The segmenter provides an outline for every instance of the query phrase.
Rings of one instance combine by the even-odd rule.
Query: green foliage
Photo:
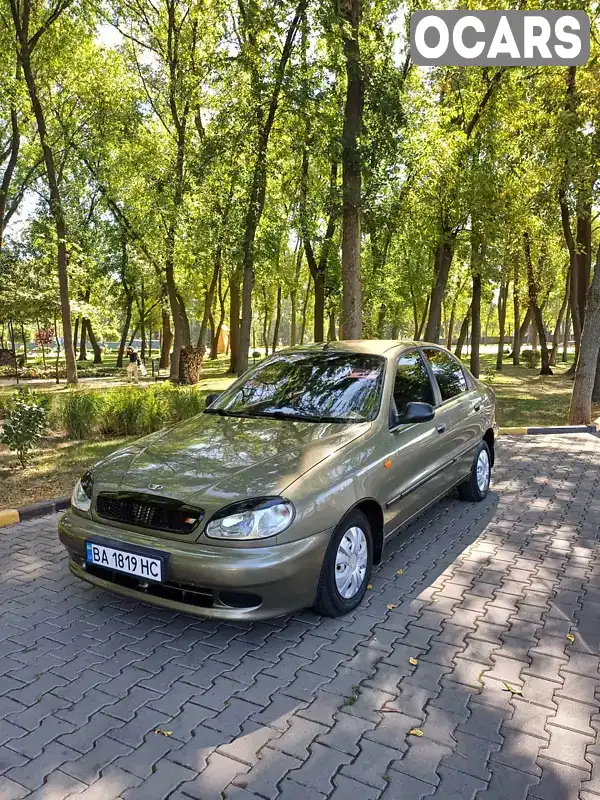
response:
[[[90,438],[90,433],[96,423],[98,412],[102,403],[99,395],[91,392],[71,391],[61,400],[61,420],[70,439],[83,439]]]
[[[17,453],[22,468],[26,467],[31,452],[41,437],[47,423],[47,411],[42,399],[36,397],[27,389],[21,389],[14,395],[14,404],[3,424],[0,442],[7,445],[10,450]]]
[[[72,391],[57,400],[54,413],[57,427],[65,430],[71,439],[92,439],[99,435],[118,436],[142,436],[200,413],[204,407],[204,395],[192,387],[177,387],[170,384],[159,384],[146,387],[123,387],[102,392]]]

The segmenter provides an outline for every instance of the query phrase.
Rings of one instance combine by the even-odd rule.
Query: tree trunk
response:
[[[170,321],[170,317],[167,309],[163,307],[162,312],[162,333],[161,352],[159,364],[159,369],[169,369],[170,357],[173,336]]]
[[[229,339],[230,353],[230,363],[229,372],[235,374],[241,374],[240,359],[240,276],[238,270],[231,276],[229,285],[230,295],[230,335]]]
[[[463,319],[460,330],[455,351],[455,355],[459,358],[463,357],[462,356],[462,351],[467,339],[469,326],[469,322],[471,313],[471,308],[470,305]]]
[[[82,318],[81,323],[80,345],[79,348],[79,361],[87,361],[87,325],[88,321],[87,318]]]
[[[335,311],[332,307],[329,312],[329,322],[327,340],[331,342],[332,341],[336,341],[336,328],[335,315]]]
[[[50,195],[50,210],[54,223],[57,239],[57,264],[60,304],[66,364],[67,382],[71,384],[77,384],[77,370],[72,332],[68,270],[67,234],[65,217],[55,164],[54,152],[49,142],[45,114],[39,98],[34,70],[31,61],[31,50],[47,28],[41,27],[30,39],[29,22],[31,11],[31,0],[23,0],[22,3],[11,2],[10,6],[19,45],[18,52],[37,128],[44,161]],[[54,22],[69,4],[65,3],[61,6],[57,6],[58,11],[52,13],[49,18]]]
[[[527,271],[529,298],[536,329],[539,336],[541,351],[541,366],[540,375],[553,375],[552,371],[550,367],[549,354],[543,320],[543,317],[538,298],[539,294],[531,256],[530,241],[529,233],[525,232],[523,237],[524,241],[524,246],[525,260]]]
[[[266,118],[264,114],[264,107],[262,103],[257,104],[255,111],[258,132],[256,153],[250,193],[245,218],[242,248],[242,311],[236,369],[237,374],[243,374],[248,366],[252,320],[252,292],[254,280],[255,241],[257,229],[263,213],[266,197],[267,173],[267,153],[270,136],[278,108],[281,89],[299,25],[309,0],[300,0],[293,19],[288,30],[284,46],[277,67]],[[256,31],[248,30],[248,41],[256,47]],[[262,96],[265,87],[253,86],[256,94]],[[233,302],[233,289],[231,298]]]
[[[116,366],[121,369],[123,365],[123,360],[129,329],[131,324],[133,301],[132,295],[128,294],[127,299],[126,313],[118,352]],[[167,319],[168,321],[168,314]]]
[[[576,238],[578,273],[578,303],[579,315],[582,329],[585,322],[585,315],[588,292],[590,282],[592,255],[591,249],[592,245],[592,213],[591,202],[586,202],[578,216],[576,227]]]
[[[326,300],[326,278],[329,256],[334,237],[338,212],[335,201],[337,186],[337,162],[333,161],[331,165],[330,174],[329,199],[329,212],[327,228],[321,245],[318,262],[306,229],[303,233],[304,248],[310,273],[312,277],[314,286],[314,316],[313,341],[317,343],[325,341],[324,330],[324,323]],[[308,179],[308,157],[306,150],[303,160],[303,168],[302,187],[303,197],[301,201],[304,207],[306,202],[305,197],[307,191],[306,186]],[[301,215],[303,227],[305,224],[305,210]]]
[[[360,266],[361,260],[361,160],[359,145],[361,134],[364,99],[364,92],[359,37],[362,8],[362,0],[346,0],[337,7],[343,9],[344,51],[346,62],[347,85],[342,140],[343,162],[342,281],[342,299],[340,329],[340,337],[346,340],[360,339],[362,328],[362,297]]]
[[[102,349],[99,344],[96,337],[90,320],[88,318],[87,323],[87,330],[92,348],[94,353],[94,364],[102,364]]]
[[[472,319],[471,330],[471,341],[470,368],[473,375],[478,379],[480,375],[480,351],[481,329],[481,275],[478,273],[473,275],[472,284],[472,292],[471,315]]]
[[[441,317],[442,304],[447,285],[454,252],[455,234],[449,234],[444,237],[443,241],[439,242],[436,248],[434,265],[435,281],[431,296],[428,321],[423,338],[428,342],[437,343],[440,335]]]
[[[428,315],[428,313],[430,306],[431,295],[427,294],[426,301],[421,321],[418,328],[416,338],[417,340],[421,340],[423,337],[423,332]]]
[[[306,326],[306,321],[308,304],[310,296],[311,288],[311,281],[309,276],[307,284],[306,289],[302,312],[302,318],[300,336],[299,342],[301,345],[304,343],[304,339]]]
[[[567,303],[564,326],[563,335],[563,343],[561,361],[562,363],[566,363],[568,359],[568,347],[570,330],[571,326],[569,305]]]
[[[597,253],[594,277],[590,286],[587,299],[585,320],[582,334],[569,415],[569,423],[575,425],[590,424],[591,418],[592,397],[594,388],[600,351],[600,247]]]
[[[502,371],[503,367],[504,344],[505,336],[506,318],[509,288],[509,280],[505,284],[501,284],[498,301],[499,335],[499,337],[496,364],[496,371]]]
[[[76,352],[78,345],[79,329],[81,317],[79,314],[75,320],[73,339],[73,343],[74,349]]]
[[[378,312],[376,326],[376,334],[378,339],[383,339],[385,334],[385,327],[387,307],[383,301],[380,305]]]
[[[6,209],[9,191],[15,168],[17,164],[20,145],[20,136],[18,115],[16,107],[12,107],[10,112],[11,126],[11,130],[8,159],[0,186],[0,250],[2,250],[4,230],[6,215]],[[16,78],[18,82],[20,72],[19,67],[17,67]]]
[[[281,322],[282,310],[282,289],[281,285],[278,285],[277,292],[276,315],[273,335],[272,346],[272,352],[275,353],[278,345],[279,334]]]
[[[556,366],[559,343],[560,333],[567,308],[569,299],[570,275],[568,269],[567,272],[565,291],[563,299],[556,322],[552,338],[552,347],[550,357],[550,366]]]

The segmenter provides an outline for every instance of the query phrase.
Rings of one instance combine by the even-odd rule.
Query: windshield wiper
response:
[[[261,417],[272,418],[280,420],[295,421],[301,421],[315,423],[348,423],[350,420],[328,416],[318,416],[299,413],[291,413],[274,410],[272,411],[248,412],[247,416],[254,417]]]
[[[249,416],[244,413],[238,413],[229,411],[225,409],[217,408],[206,408],[203,413],[210,414],[215,414],[226,417],[236,417]]]

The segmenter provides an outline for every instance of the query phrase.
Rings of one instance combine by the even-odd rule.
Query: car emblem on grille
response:
[[[163,485],[153,484],[148,484],[148,486],[147,488],[153,491],[161,490],[163,487]]]

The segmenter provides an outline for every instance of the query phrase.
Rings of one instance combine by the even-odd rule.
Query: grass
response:
[[[522,427],[567,425],[573,381],[564,374],[570,365],[561,363],[554,367],[552,376],[540,376],[537,369],[529,369],[523,366],[516,367],[506,360],[500,373],[488,371],[495,368],[495,357],[491,355],[484,355],[481,360],[481,378],[486,381],[489,374],[494,374],[490,384],[496,395],[496,411],[497,421],[500,427]],[[593,418],[600,416],[600,404],[593,409]]]
[[[75,483],[85,470],[130,440],[124,437],[117,439],[112,438],[101,441],[69,441],[64,434],[44,438],[34,455],[34,462],[24,470],[18,469],[16,457],[5,448],[0,446],[0,509],[4,508],[19,507],[27,504],[70,494]]]
[[[72,441],[62,431],[44,438],[34,455],[34,463],[24,471],[16,468],[16,457],[0,445],[0,508],[19,506],[45,499],[70,494],[74,483],[86,469],[135,437],[103,438],[98,440]],[[572,381],[563,374],[570,364],[558,363],[553,376],[540,377],[537,370],[531,370],[523,366],[515,367],[506,360],[501,373],[495,373],[495,354],[483,352],[481,359],[481,374],[484,381],[493,376],[490,383],[497,397],[497,420],[500,427],[518,427],[560,425],[567,422],[572,386]],[[198,390],[202,394],[225,389],[233,378],[227,374],[227,360],[221,357],[218,361],[206,363]],[[83,381],[75,391],[88,394],[105,394],[120,385],[115,378],[92,383]],[[57,398],[72,391],[63,383],[58,386],[50,384],[43,385],[43,392]],[[14,390],[0,387],[0,409],[4,395]],[[600,404],[594,408],[593,418],[600,417]],[[83,404],[90,401],[81,399]]]

